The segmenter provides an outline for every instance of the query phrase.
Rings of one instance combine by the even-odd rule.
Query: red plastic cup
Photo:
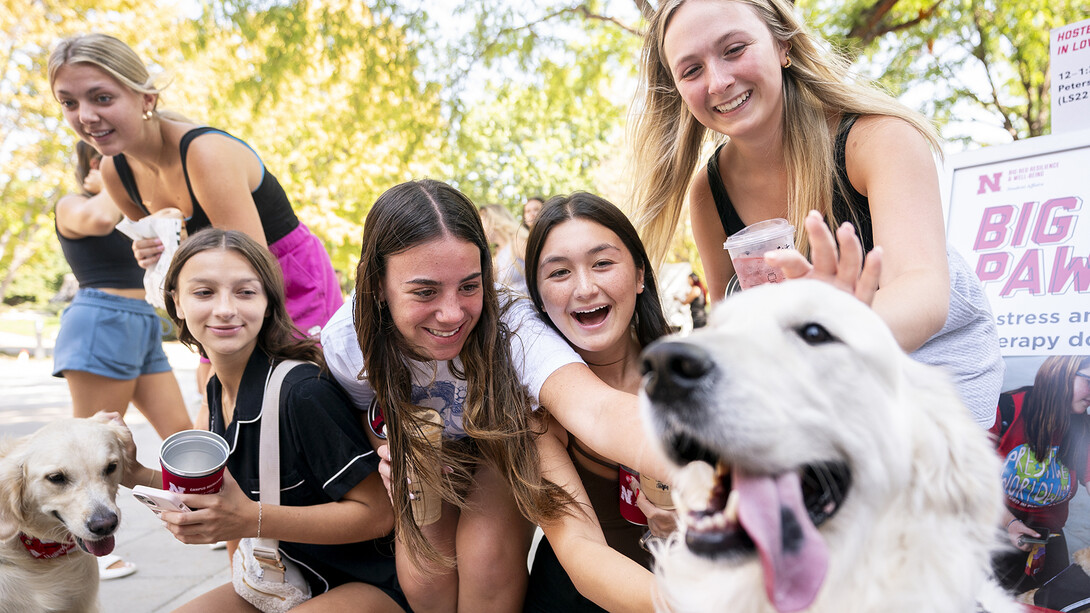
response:
[[[217,493],[222,488],[225,465],[229,454],[229,446],[222,437],[210,431],[193,429],[178,432],[170,436],[163,442],[160,452],[160,462],[162,470],[163,489],[176,493],[209,494]]]
[[[620,492],[619,503],[619,508],[621,516],[628,521],[634,524],[647,526],[648,520],[637,504],[637,498],[640,488],[640,476],[638,472],[621,464],[619,468],[619,487]]]

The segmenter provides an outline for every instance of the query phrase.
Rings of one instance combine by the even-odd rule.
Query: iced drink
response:
[[[763,257],[766,252],[775,250],[794,249],[794,228],[785,219],[777,218],[756,223],[746,227],[729,237],[724,244],[730,255],[740,287],[744,289],[767,283],[775,283],[785,280],[782,271],[769,265]]]

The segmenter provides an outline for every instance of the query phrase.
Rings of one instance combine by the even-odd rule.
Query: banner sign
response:
[[[1090,19],[1050,30],[1051,130],[1053,134],[1090,128]]]
[[[1084,212],[1090,195],[1090,130],[1066,134],[1040,137],[952,156],[947,163],[949,190],[947,225],[948,241],[966,258],[982,282],[995,318],[1003,356],[1040,356],[1090,353],[1090,213]]]

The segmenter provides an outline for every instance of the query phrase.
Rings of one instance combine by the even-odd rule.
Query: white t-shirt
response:
[[[542,385],[553,372],[570,363],[583,363],[580,357],[560,335],[540,319],[527,298],[517,298],[505,312],[503,320],[512,332],[510,340],[512,357],[517,375],[532,397],[536,409]],[[360,378],[364,364],[353,323],[354,295],[343,304],[322,329],[321,340],[324,355],[329,371],[349,395],[359,410],[366,411],[374,397],[374,393],[365,379]],[[446,422],[444,434],[449,437],[465,436],[461,421],[462,407],[466,394],[466,383],[450,375],[449,364],[417,363],[413,362],[413,402],[439,410]]]

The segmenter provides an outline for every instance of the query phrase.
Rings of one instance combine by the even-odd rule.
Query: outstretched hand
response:
[[[837,229],[835,239],[819,212],[811,210],[803,224],[810,240],[812,264],[799,252],[792,250],[777,250],[765,254],[766,263],[782,269],[787,279],[806,278],[825,281],[855,296],[868,305],[872,304],[878,286],[881,269],[881,247],[874,247],[864,262],[862,246],[851,223],[846,222]]]

